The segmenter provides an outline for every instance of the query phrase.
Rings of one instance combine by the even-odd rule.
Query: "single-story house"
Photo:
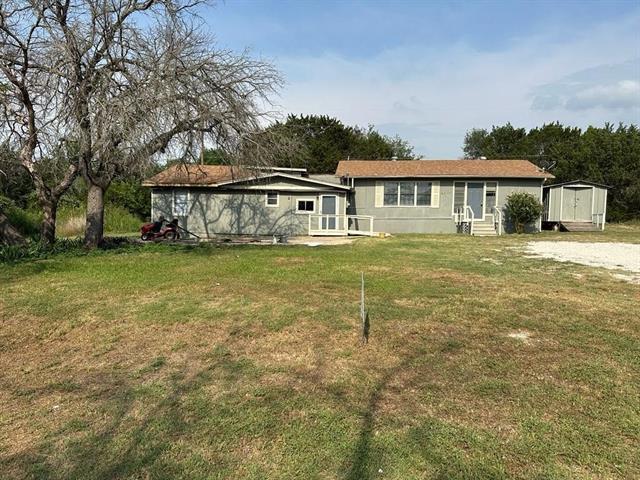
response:
[[[606,207],[608,186],[584,180],[577,180],[569,182],[559,183],[543,187],[543,203],[544,207],[543,222],[551,227],[558,227],[565,230],[574,231],[603,230],[606,220]]]
[[[248,235],[334,235],[388,233],[451,233],[462,232],[477,235],[495,235],[511,229],[502,212],[508,195],[516,191],[531,193],[542,203],[544,181],[554,177],[527,160],[346,160],[340,162],[334,175],[313,175],[300,168],[254,168],[223,165],[175,165],[142,183],[152,189],[152,217],[178,218],[183,227],[202,237],[233,234]],[[541,218],[533,228],[541,229]]]

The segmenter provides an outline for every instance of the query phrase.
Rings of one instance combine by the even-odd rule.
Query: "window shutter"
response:
[[[434,181],[433,183],[432,181],[431,196],[431,207],[433,207],[438,208],[440,204],[440,182],[438,181]]]
[[[377,181],[375,185],[375,207],[381,207],[383,206],[384,196],[384,186],[383,182],[379,181]]]

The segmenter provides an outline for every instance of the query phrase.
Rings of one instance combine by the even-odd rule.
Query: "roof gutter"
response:
[[[373,176],[371,175],[357,176],[346,174],[349,178],[375,179],[394,178],[498,178],[521,179],[536,179],[543,180],[552,178],[556,178],[552,175],[544,176],[533,176],[511,175],[454,175],[450,174],[444,175],[423,175],[419,174],[413,175],[395,175]]]

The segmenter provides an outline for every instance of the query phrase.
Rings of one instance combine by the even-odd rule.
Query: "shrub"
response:
[[[516,192],[508,195],[505,207],[507,219],[514,225],[517,233],[523,233],[526,225],[531,224],[539,218],[543,211],[543,207],[533,194],[522,192]]]
[[[125,181],[114,181],[110,186],[105,195],[105,201],[109,204],[122,207],[130,212],[134,215],[139,217],[146,218],[150,216],[151,194],[149,188],[143,187],[138,180],[129,180]]]
[[[40,229],[40,225],[42,218],[41,213],[33,210],[19,208],[13,201],[5,197],[0,196],[0,208],[7,217],[10,224],[16,228],[21,235],[34,239],[38,238]]]
[[[83,241],[81,238],[69,239],[57,239],[54,244],[50,245],[44,244],[37,242],[30,242],[25,245],[14,246],[0,245],[0,264],[5,263],[17,263],[23,261],[47,259],[55,256],[64,255],[69,256],[92,255],[98,255],[107,250],[121,250],[124,252],[143,247],[142,243],[127,237],[106,237],[98,250],[86,250],[83,245]]]
[[[0,246],[0,263],[14,263],[22,260],[47,258],[53,255],[72,252],[78,252],[82,250],[82,242],[79,238],[74,240],[57,240],[53,245],[48,245],[37,242],[31,242],[26,245],[16,246]]]

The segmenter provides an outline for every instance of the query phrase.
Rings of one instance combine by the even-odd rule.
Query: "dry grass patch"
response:
[[[410,236],[317,249],[298,246],[180,248],[156,245],[135,254],[53,259],[47,263],[12,266],[0,271],[0,363],[6,366],[0,383],[0,475],[4,478],[409,478],[631,478],[640,475],[637,409],[640,327],[633,313],[640,289],[585,267],[555,268],[555,264],[522,258],[506,248],[530,237],[479,239],[460,236]],[[359,345],[359,271],[365,272],[372,333],[367,347]],[[162,263],[164,276],[155,275],[158,260]],[[526,332],[525,340],[508,335]]]

